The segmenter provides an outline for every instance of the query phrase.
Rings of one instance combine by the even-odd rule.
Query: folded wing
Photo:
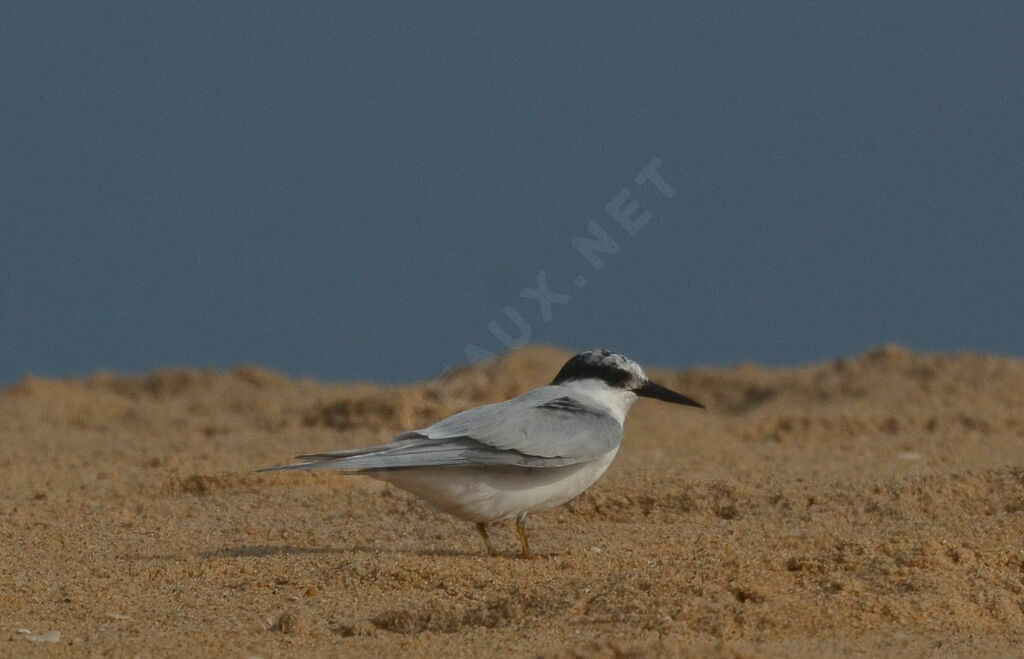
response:
[[[622,427],[615,419],[575,399],[553,396],[553,387],[543,387],[506,402],[471,409],[449,417],[425,429],[400,433],[387,445],[298,456],[302,463],[264,469],[259,471],[332,469],[349,473],[435,466],[490,466],[557,467],[589,461],[617,447],[622,437]]]

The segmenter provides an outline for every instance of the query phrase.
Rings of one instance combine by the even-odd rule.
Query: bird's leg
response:
[[[532,558],[529,548],[525,525],[526,513],[516,518],[516,528],[522,548],[522,558],[527,559]]]
[[[489,556],[498,556],[497,552],[495,551],[490,542],[486,523],[481,522],[476,524],[476,527],[484,542]]]

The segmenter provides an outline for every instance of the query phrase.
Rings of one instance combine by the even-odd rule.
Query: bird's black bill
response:
[[[660,385],[649,381],[640,387],[633,390],[636,395],[643,397],[651,398],[677,404],[692,406],[700,408],[705,408],[701,404],[681,394],[675,392]]]

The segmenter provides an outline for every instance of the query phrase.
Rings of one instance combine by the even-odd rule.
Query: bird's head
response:
[[[650,381],[643,369],[635,362],[619,354],[601,348],[578,353],[564,364],[551,384],[556,385],[566,385],[572,383],[586,383],[603,384],[609,388],[623,392],[630,392],[636,396],[650,398],[678,404],[704,408],[701,404],[683,395]]]

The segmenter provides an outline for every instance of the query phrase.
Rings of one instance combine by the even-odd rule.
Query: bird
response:
[[[299,463],[264,468],[257,471],[306,470],[333,470],[343,474],[361,474],[385,481],[424,500],[433,507],[456,518],[474,523],[489,556],[499,556],[490,540],[488,529],[495,522],[514,519],[523,558],[532,558],[526,531],[526,515],[552,509],[573,499],[597,481],[611,464],[620,446],[626,414],[639,396],[686,406],[705,407],[694,400],[651,381],[639,364],[620,354],[602,348],[577,353],[564,364],[550,383],[508,400],[464,410],[422,429],[401,432],[384,445],[299,455]]]

